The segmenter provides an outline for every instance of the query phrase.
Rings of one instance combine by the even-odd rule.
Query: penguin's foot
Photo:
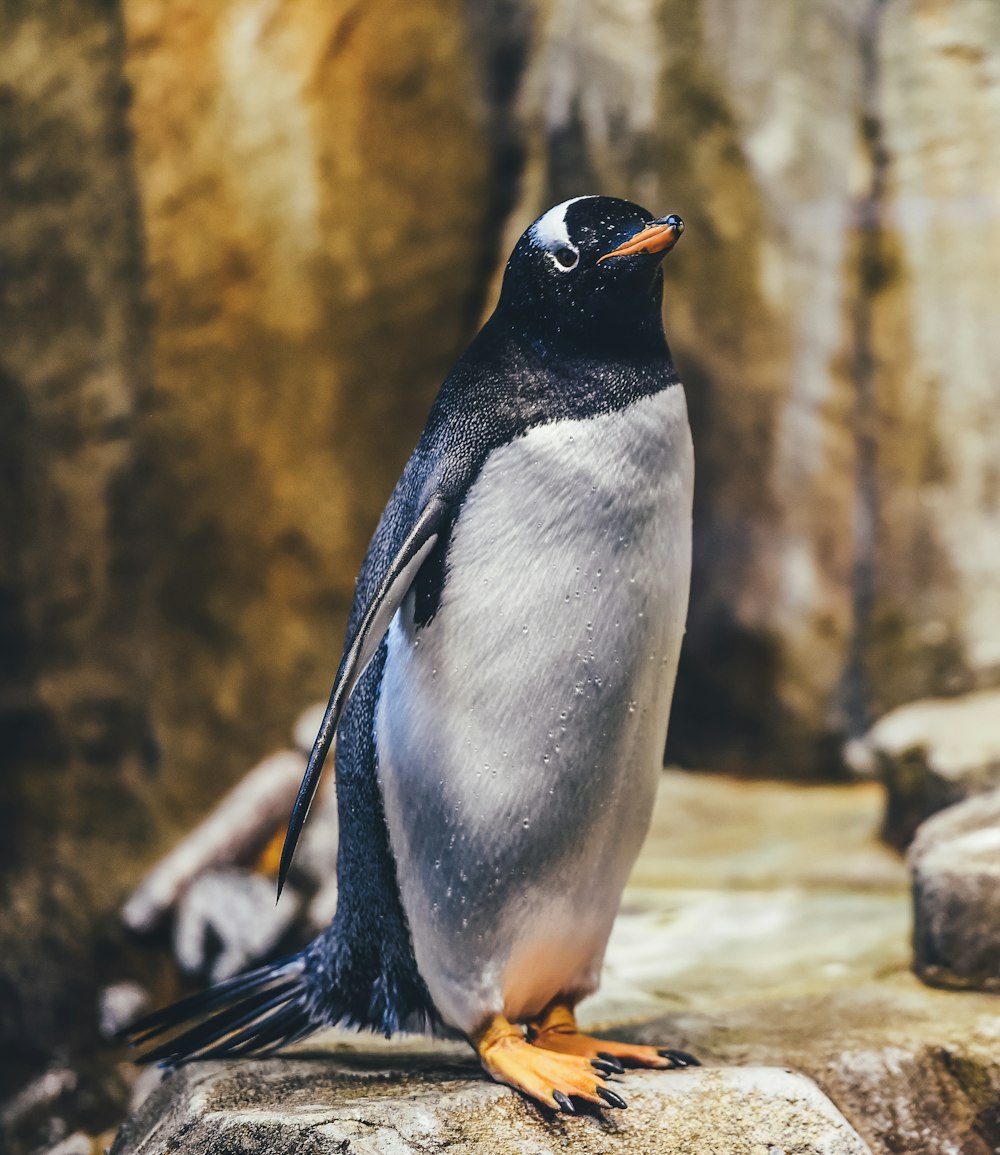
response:
[[[627,1067],[675,1069],[701,1065],[698,1060],[686,1052],[596,1038],[580,1032],[571,1008],[563,1004],[553,1004],[540,1019],[528,1023],[528,1039],[536,1047],[564,1054],[578,1056],[607,1065],[619,1071]]]
[[[613,1066],[598,1059],[593,1062],[588,1057],[570,1054],[559,1054],[533,1045],[526,1040],[522,1032],[501,1014],[490,1018],[471,1040],[487,1073],[496,1081],[506,1084],[545,1105],[570,1114],[576,1113],[571,1099],[581,1099],[603,1107],[626,1107],[624,1100],[604,1085],[605,1075],[613,1070]]]

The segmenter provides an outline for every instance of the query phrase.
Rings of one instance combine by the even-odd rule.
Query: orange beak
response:
[[[677,215],[672,215],[653,221],[617,248],[599,258],[597,263],[613,257],[640,254],[649,254],[666,253],[674,246],[684,230],[683,220]]]

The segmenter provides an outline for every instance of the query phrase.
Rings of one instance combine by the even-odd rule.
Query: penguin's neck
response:
[[[627,407],[632,402],[675,384],[677,377],[658,314],[651,325],[637,333],[633,317],[628,340],[619,344],[608,338],[595,342],[562,339],[557,335],[540,339],[536,329],[511,323],[499,308],[471,345],[462,361],[463,377],[470,369],[484,400],[514,415],[515,424],[526,426],[562,418],[583,418]]]
[[[662,324],[663,270],[657,269],[651,278],[618,287],[618,292],[590,293],[558,297],[538,291],[536,286],[505,282],[497,307],[487,326],[491,336],[501,343],[513,343],[530,350],[541,362],[590,360],[606,364],[671,363]]]

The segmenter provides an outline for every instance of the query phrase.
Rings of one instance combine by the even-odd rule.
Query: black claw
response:
[[[623,1073],[623,1068],[619,1065],[612,1065],[611,1063],[601,1059],[592,1059],[591,1064],[604,1078],[610,1075]]]
[[[575,1115],[576,1111],[570,1099],[561,1091],[555,1090],[553,1093],[553,1097],[562,1112],[571,1115]]]
[[[658,1054],[662,1057],[671,1060],[675,1068],[682,1068],[694,1066],[701,1066],[700,1060],[689,1053],[680,1050],[670,1049],[658,1050]]]
[[[598,1058],[608,1065],[616,1073],[624,1073],[624,1066],[617,1057],[607,1052],[598,1052]]]
[[[612,1091],[603,1087],[597,1087],[596,1090],[598,1095],[611,1107],[622,1109],[627,1109],[627,1104],[622,1098]]]

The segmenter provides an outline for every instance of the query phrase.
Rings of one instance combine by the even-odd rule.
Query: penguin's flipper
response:
[[[451,506],[438,494],[434,494],[426,503],[381,576],[353,634],[349,637],[331,694],[290,818],[282,850],[278,878],[278,896],[282,890],[298,839],[316,791],[324,763],[346,704],[361,675],[377,651],[393,617],[425,560],[438,541],[439,534],[451,517]]]

